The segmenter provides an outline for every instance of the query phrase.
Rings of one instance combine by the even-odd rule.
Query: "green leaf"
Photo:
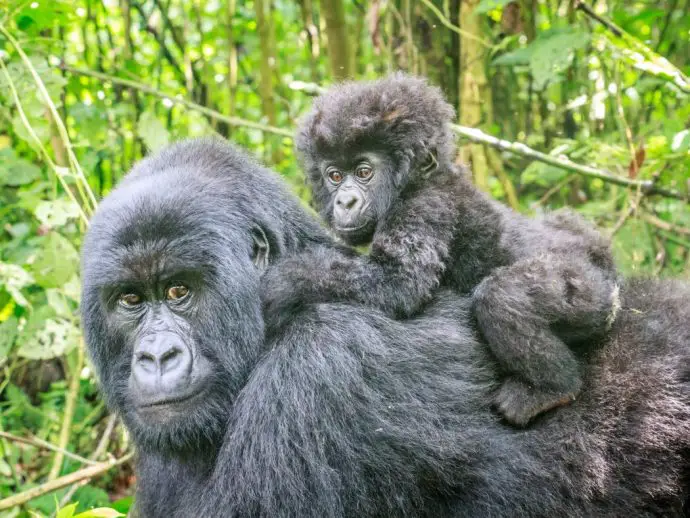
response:
[[[109,508],[97,508],[78,514],[73,518],[115,518],[125,516],[125,515],[113,509]]]
[[[56,232],[50,232],[45,238],[42,244],[42,247],[36,255],[31,267],[36,283],[45,288],[56,288],[61,287],[69,281],[78,271],[79,259],[78,253],[72,244],[64,237]]]
[[[83,513],[96,508],[101,508],[106,506],[110,507],[110,500],[107,492],[100,488],[90,485],[85,485],[78,489],[72,497],[72,502],[78,502],[78,512]],[[83,516],[80,514],[76,516]]]
[[[590,37],[588,33],[570,28],[565,29],[553,29],[540,34],[535,40],[525,47],[503,55],[494,60],[494,65],[508,65],[529,64],[534,82],[534,88],[538,90],[543,89],[549,83],[560,79],[560,74],[565,71],[570,64],[574,51],[584,48],[588,44]]]
[[[681,131],[674,136],[672,140],[671,148],[673,152],[679,152],[686,151],[690,150],[690,130],[686,129]]]
[[[71,504],[64,507],[57,513],[56,518],[71,518],[73,517],[76,510],[77,504]]]
[[[34,360],[46,360],[61,356],[68,353],[78,345],[80,334],[75,324],[68,320],[53,318],[54,314],[51,307],[45,306],[33,312],[27,322],[18,339],[19,347],[17,356]]]
[[[45,293],[49,305],[55,312],[57,316],[64,318],[72,318],[72,312],[63,293],[57,289],[47,289]]]
[[[4,288],[12,297],[19,306],[28,306],[29,303],[21,292],[21,289],[34,283],[35,281],[31,274],[27,272],[18,265],[4,263],[0,263],[0,286],[4,286]]]
[[[477,6],[474,11],[475,14],[482,14],[490,11],[494,9],[501,8],[515,0],[482,0]]]
[[[19,323],[17,318],[11,315],[8,319],[0,324],[0,359],[7,357],[18,333],[18,327]]]
[[[569,173],[563,169],[542,162],[534,161],[529,164],[521,174],[521,184],[525,186],[528,185],[537,185],[543,187],[548,187],[552,186],[564,178]]]
[[[146,111],[141,116],[137,125],[137,130],[140,136],[144,141],[150,151],[157,151],[169,143],[169,134],[162,122],[158,119],[153,111]]]
[[[79,209],[75,203],[68,199],[59,199],[50,201],[41,201],[36,207],[34,213],[37,219],[43,224],[53,228],[63,226],[71,219],[75,219],[79,217]]]
[[[5,185],[15,187],[28,184],[41,177],[41,171],[39,167],[27,161],[17,157],[12,149],[8,148],[0,150],[0,163],[3,165],[0,168],[0,185]]]

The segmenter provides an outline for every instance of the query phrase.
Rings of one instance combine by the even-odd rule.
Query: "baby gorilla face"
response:
[[[321,163],[323,181],[329,193],[329,199],[324,215],[340,238],[349,244],[355,246],[369,243],[379,223],[387,213],[396,193],[394,188],[391,162],[382,152],[370,152],[342,154],[324,159]]]

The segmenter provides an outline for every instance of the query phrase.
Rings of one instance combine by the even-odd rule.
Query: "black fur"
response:
[[[605,344],[593,353],[584,372],[584,395],[573,404],[544,417],[525,431],[503,425],[487,405],[498,381],[495,363],[469,330],[467,298],[439,295],[420,316],[403,322],[392,320],[375,310],[339,303],[309,305],[294,313],[270,340],[264,340],[259,295],[261,272],[252,261],[252,234],[257,224],[271,236],[271,262],[276,265],[307,248],[330,263],[343,254],[277,179],[232,147],[211,140],[180,143],[139,164],[121,186],[102,203],[86,237],[83,252],[83,319],[88,347],[110,407],[123,416],[137,446],[137,507],[142,517],[427,517],[680,516],[688,487],[682,483],[690,442],[690,288],[680,284],[640,281],[622,287],[623,306]],[[123,342],[108,297],[109,289],[132,275],[155,278],[160,265],[181,263],[202,273],[203,287],[193,298],[198,310],[189,328],[217,370],[207,393],[189,416],[176,416],[164,429],[136,419],[123,381],[129,377],[132,344]]]
[[[324,175],[324,164],[345,164],[350,158],[369,151],[385,156],[377,174],[385,176],[366,194],[372,208],[368,217],[377,223],[366,236],[357,235],[357,243],[371,240],[370,256],[335,257],[331,262],[309,251],[274,270],[264,300],[266,313],[277,327],[289,306],[330,301],[355,301],[378,308],[395,317],[411,316],[430,299],[439,285],[463,294],[474,291],[474,313],[480,329],[508,378],[493,400],[501,413],[511,422],[521,426],[540,413],[573,400],[581,391],[580,366],[570,346],[597,341],[606,331],[617,306],[617,277],[608,242],[575,214],[560,211],[540,219],[527,219],[494,201],[473,186],[465,174],[453,165],[455,147],[450,125],[454,113],[439,91],[419,78],[397,74],[379,81],[341,84],[319,97],[299,128],[296,144],[312,187],[317,208],[333,227],[333,199],[338,191]]]

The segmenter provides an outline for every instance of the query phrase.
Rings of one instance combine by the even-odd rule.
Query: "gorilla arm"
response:
[[[398,200],[388,217],[375,232],[369,257],[322,247],[286,258],[268,270],[262,283],[265,317],[270,324],[279,326],[281,321],[289,317],[291,310],[306,304],[341,301],[359,303],[379,309],[393,317],[405,317],[415,313],[428,301],[439,284],[448,262],[457,216],[457,178],[428,179],[426,185],[415,191],[411,198]]]

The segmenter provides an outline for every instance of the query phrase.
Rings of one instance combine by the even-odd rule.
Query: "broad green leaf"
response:
[[[70,320],[56,319],[42,319],[46,313],[37,311],[33,313],[26,325],[31,330],[32,334],[22,332],[19,342],[19,347],[17,351],[17,356],[35,360],[45,360],[61,356],[68,353],[78,345],[80,337],[79,329]]]
[[[29,303],[21,292],[21,289],[34,283],[34,277],[18,265],[4,263],[0,263],[0,284],[12,297],[19,306],[28,306]]]
[[[50,232],[42,242],[42,247],[36,255],[31,266],[36,283],[45,288],[58,288],[64,285],[77,273],[79,265],[79,257],[78,253],[72,244],[64,237],[56,232]]]
[[[137,127],[138,134],[144,141],[150,151],[157,151],[169,143],[169,133],[163,124],[156,116],[154,112],[150,111],[146,111],[141,116],[138,122]]]
[[[52,288],[46,290],[46,297],[49,305],[55,312],[59,316],[63,318],[71,318],[72,312],[66,299],[64,294],[60,290]]]
[[[14,187],[28,184],[41,177],[41,172],[40,168],[32,163],[17,157],[12,149],[7,148],[0,150],[0,185],[5,185]]]
[[[503,55],[492,62],[497,65],[506,65],[529,64],[534,82],[534,88],[540,90],[544,88],[546,84],[560,79],[560,74],[565,71],[571,62],[574,51],[584,48],[590,40],[589,34],[583,31],[569,28],[565,29],[553,29],[540,34],[535,40],[525,47]]]
[[[35,216],[41,223],[52,228],[63,226],[71,219],[75,219],[79,217],[79,210],[75,203],[68,199],[59,199],[50,201],[43,201],[38,204],[35,209]]]

